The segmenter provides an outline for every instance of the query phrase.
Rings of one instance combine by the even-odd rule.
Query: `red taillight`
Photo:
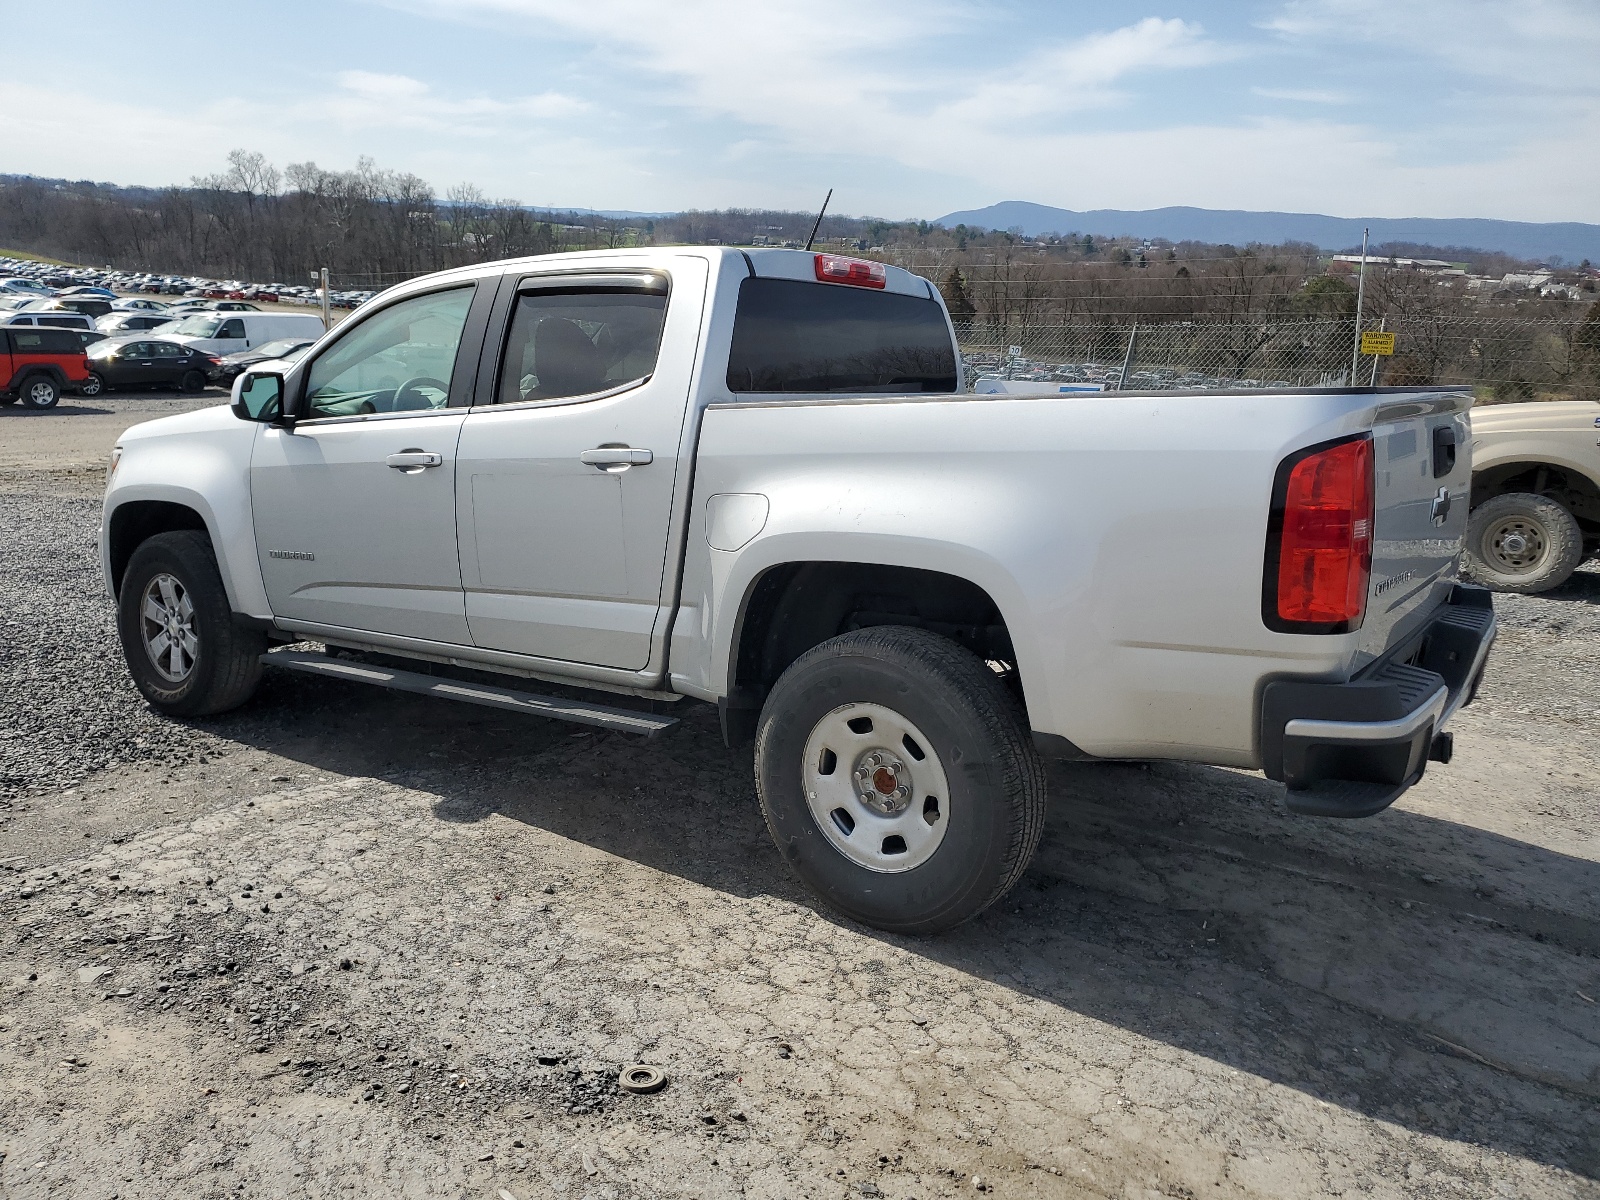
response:
[[[1359,627],[1364,617],[1371,567],[1374,508],[1373,448],[1370,437],[1362,436],[1291,460],[1285,477],[1280,468],[1280,501],[1274,516],[1277,545],[1269,545],[1269,563],[1276,549],[1275,587],[1269,582],[1268,624],[1285,632],[1345,632]]]
[[[829,254],[815,254],[815,273],[817,280],[878,289],[886,288],[886,268],[884,264]]]

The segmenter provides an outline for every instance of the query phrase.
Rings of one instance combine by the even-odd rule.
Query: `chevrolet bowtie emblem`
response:
[[[1447,519],[1451,509],[1452,502],[1448,490],[1445,486],[1441,486],[1431,504],[1431,516],[1433,524],[1441,527]]]

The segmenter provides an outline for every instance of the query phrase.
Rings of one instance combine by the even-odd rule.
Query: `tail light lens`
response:
[[[815,254],[815,274],[818,281],[840,283],[883,290],[886,286],[886,269],[885,264],[828,254]]]
[[[1364,436],[1312,448],[1286,460],[1277,471],[1269,531],[1263,605],[1267,625],[1276,631],[1302,633],[1343,633],[1360,627],[1364,617],[1371,571],[1374,508],[1373,446],[1370,436]]]

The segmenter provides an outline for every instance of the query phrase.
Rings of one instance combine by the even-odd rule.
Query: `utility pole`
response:
[[[1130,334],[1116,390],[1121,391],[1127,389],[1127,380],[1133,357],[1138,330],[1137,319],[1135,318]]]
[[[1370,230],[1366,228],[1363,233],[1362,253],[1358,283],[1358,294],[1352,350],[1350,374],[1350,386],[1356,386],[1356,374],[1358,366],[1362,313],[1364,298],[1364,284],[1368,253],[1368,238]]]
[[[329,269],[323,266],[320,270],[320,285],[322,314],[325,330],[331,329],[331,301],[329,291]]]

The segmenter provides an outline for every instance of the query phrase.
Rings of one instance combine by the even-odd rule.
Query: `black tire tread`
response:
[[[124,594],[145,556],[165,551],[185,567],[185,582],[211,612],[223,614],[205,632],[204,654],[210,661],[205,687],[175,706],[158,706],[181,716],[209,716],[239,707],[254,694],[264,670],[259,657],[265,649],[265,636],[259,632],[241,628],[231,620],[231,610],[209,536],[203,531],[182,529],[154,535],[136,548],[124,576]],[[129,645],[124,632],[125,653],[132,661],[134,654],[143,654],[143,645]]]
[[[1003,869],[990,894],[960,921],[931,923],[925,932],[950,928],[968,921],[1001,899],[1023,876],[1042,838],[1047,808],[1046,776],[1021,704],[984,661],[962,646],[938,634],[910,626],[877,626],[836,636],[806,651],[788,669],[792,671],[821,659],[855,656],[899,662],[902,666],[944,679],[965,699],[1001,752],[1003,788],[1019,817],[1003,855]],[[771,723],[764,718],[758,730],[755,752],[757,762],[761,761]],[[782,841],[763,803],[763,818],[774,841]],[[783,683],[781,678],[772,693],[778,695]]]
[[[1470,515],[1464,558],[1465,571],[1476,581],[1495,590],[1523,594],[1535,594],[1553,589],[1564,583],[1585,558],[1582,530],[1570,512],[1556,500],[1534,493],[1503,493],[1480,504]],[[1537,512],[1554,542],[1550,566],[1538,575],[1526,576],[1507,575],[1496,570],[1477,555],[1476,546],[1483,523],[1493,519],[1506,509]]]

